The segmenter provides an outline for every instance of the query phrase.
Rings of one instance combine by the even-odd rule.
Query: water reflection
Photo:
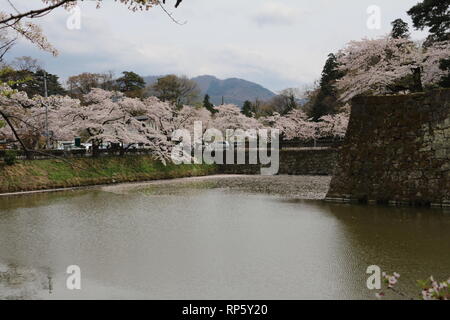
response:
[[[432,275],[446,279],[450,274],[450,235],[447,231],[450,223],[450,213],[443,210],[377,207],[333,204],[309,200],[323,193],[328,177],[273,177],[272,181],[265,177],[217,177],[203,180],[182,180],[144,185],[116,186],[70,193],[33,195],[30,199],[18,198],[0,199],[0,262],[11,263],[33,270],[41,270],[38,283],[42,286],[37,296],[46,299],[115,298],[145,299],[357,299],[374,298],[366,286],[366,267],[375,263],[387,271],[400,271],[404,283]],[[69,291],[65,287],[67,265],[80,265],[82,272],[82,291]],[[0,297],[13,297],[1,286]],[[416,293],[414,286],[407,285],[406,291]],[[24,297],[32,298],[28,292]]]
[[[339,257],[357,253],[353,258],[361,266],[356,274],[362,282],[367,278],[363,266],[378,265],[385,271],[389,273],[397,272],[402,275],[399,287],[405,292],[409,293],[408,297],[417,298],[420,291],[416,285],[417,281],[426,279],[431,275],[438,279],[447,280],[450,275],[450,235],[448,231],[450,226],[450,210],[423,208],[393,207],[380,207],[359,205],[337,204],[317,204],[323,211],[338,220],[342,233],[345,237],[345,244],[339,247]],[[356,281],[349,281],[348,286]]]
[[[52,292],[52,278],[50,273],[38,270],[32,268],[20,267],[14,264],[4,265],[0,263],[0,299],[7,300],[16,300],[27,299],[25,300],[37,299],[40,295],[42,291],[47,291],[50,295]]]

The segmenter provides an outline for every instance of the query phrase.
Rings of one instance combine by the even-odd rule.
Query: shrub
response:
[[[15,164],[16,163],[16,159],[17,155],[16,151],[12,150],[7,150],[5,151],[4,162],[7,163],[5,164],[10,166]]]

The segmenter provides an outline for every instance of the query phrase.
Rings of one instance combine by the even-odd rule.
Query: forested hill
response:
[[[199,77],[192,78],[198,85],[201,91],[201,99],[206,93],[210,96],[212,104],[221,105],[223,96],[225,103],[235,104],[239,106],[243,105],[244,101],[248,100],[253,101],[257,99],[266,101],[275,96],[273,92],[256,83],[237,78],[233,78],[222,80],[210,75],[197,76]],[[144,78],[147,84],[153,84],[160,76],[150,76]]]

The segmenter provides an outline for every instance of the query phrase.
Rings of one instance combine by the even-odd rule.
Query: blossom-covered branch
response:
[[[440,69],[440,62],[449,57],[450,47],[450,41],[437,42],[427,48],[406,38],[393,38],[389,36],[378,39],[364,39],[360,41],[351,41],[338,55],[338,61],[341,71],[346,75],[341,79],[337,81],[337,86],[341,93],[340,99],[347,102],[357,95],[366,94],[389,94],[401,92],[409,92],[422,91],[424,86],[431,87],[438,84],[441,79],[447,72]]]

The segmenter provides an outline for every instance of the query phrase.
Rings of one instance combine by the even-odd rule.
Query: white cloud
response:
[[[175,24],[158,7],[148,12],[136,13],[129,12],[126,7],[113,1],[105,1],[101,9],[97,10],[93,1],[82,1],[82,30],[68,30],[65,25],[69,14],[63,10],[58,10],[38,20],[41,26],[61,55],[55,58],[38,50],[26,41],[21,42],[7,58],[11,60],[16,56],[28,55],[42,60],[49,72],[60,75],[63,79],[82,72],[103,72],[111,70],[118,74],[124,70],[136,72],[144,76],[172,73],[194,76],[204,74],[211,74],[221,78],[237,77],[256,82],[274,91],[299,85],[304,82],[310,83],[319,78],[327,55],[340,49],[346,42],[367,37],[377,37],[389,32],[391,28],[390,22],[397,18],[409,19],[406,12],[418,0],[405,0],[401,1],[377,0],[382,10],[382,30],[370,30],[366,28],[367,15],[366,10],[373,0],[346,0],[346,6],[335,0],[230,0],[224,1],[190,0],[176,10],[172,9],[177,19],[188,23],[182,26]],[[29,6],[30,0],[15,0],[24,7]],[[0,1],[0,10],[10,10],[8,4]]]
[[[273,25],[286,26],[290,26],[295,24],[299,19],[302,13],[299,9],[290,7],[286,5],[273,1],[264,3],[259,12],[252,19],[260,26]]]

